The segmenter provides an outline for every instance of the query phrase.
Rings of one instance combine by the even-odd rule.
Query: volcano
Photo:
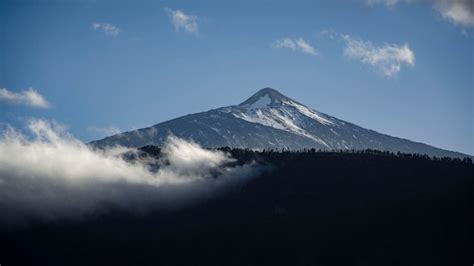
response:
[[[364,128],[318,111],[286,96],[273,88],[265,88],[260,90],[239,105],[228,106],[188,115],[153,125],[153,126],[114,135],[89,143],[97,147],[112,146],[140,147],[148,145],[154,145],[161,146],[167,138],[171,135],[195,142],[206,148],[225,147],[252,149],[279,149],[300,150],[304,149],[337,150],[354,150],[373,149],[383,151],[425,154],[430,156],[445,157],[468,157],[467,155],[434,147],[429,145],[383,134],[369,129]]]

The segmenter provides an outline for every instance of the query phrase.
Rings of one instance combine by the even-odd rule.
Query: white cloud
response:
[[[355,39],[348,35],[342,35],[342,39],[347,43],[344,49],[344,55],[349,58],[360,60],[362,63],[367,64],[375,68],[378,72],[387,77],[394,77],[400,72],[403,65],[414,66],[415,62],[415,57],[414,53],[407,44],[402,45],[392,44],[386,44],[379,46],[373,45],[370,41],[366,41]]]
[[[121,29],[116,26],[113,25],[108,23],[97,23],[97,22],[92,24],[93,29],[97,31],[98,30],[102,31],[105,35],[113,37],[116,37],[121,33]]]
[[[324,29],[320,31],[320,34],[323,36],[325,36],[332,40],[334,40],[342,36],[340,35],[342,34],[340,34],[334,30],[332,29]]]
[[[282,38],[284,39],[276,40],[269,45],[273,48],[277,49],[282,48],[286,48],[294,51],[298,51],[304,53],[312,55],[318,55],[319,53],[315,48],[308,43],[302,38],[297,38],[293,39],[289,38]]]
[[[170,21],[174,26],[176,31],[184,30],[185,31],[191,33],[198,34],[199,32],[199,27],[198,23],[199,19],[197,16],[187,14],[180,10],[174,10],[170,8],[165,8],[165,12],[169,15]]]
[[[87,131],[97,133],[101,135],[102,136],[109,136],[121,133],[121,130],[118,128],[113,126],[105,127],[99,127],[91,126],[87,128]]]
[[[43,120],[31,120],[28,127],[33,137],[28,138],[9,127],[0,138],[0,213],[5,214],[0,216],[0,223],[13,223],[36,218],[47,219],[84,217],[89,214],[103,211],[106,207],[112,205],[130,211],[143,211],[149,208],[171,208],[204,197],[209,197],[233,184],[246,181],[256,169],[250,165],[236,166],[228,165],[234,160],[226,153],[202,149],[198,145],[170,136],[162,150],[162,155],[160,159],[150,157],[138,156],[138,150],[120,147],[95,149],[79,141],[66,132],[62,126]]]
[[[393,6],[402,1],[407,2],[411,2],[411,0],[367,0],[367,4],[371,6],[379,4],[385,5],[390,7]]]
[[[0,101],[10,102],[13,103],[25,105],[40,108],[48,108],[51,106],[42,95],[32,88],[19,92],[14,92],[10,91],[3,87],[0,91]]]
[[[436,0],[435,3],[435,8],[439,11],[443,18],[457,24],[464,26],[474,27],[474,2],[471,0]]]
[[[370,5],[382,4],[390,7],[394,6],[399,3],[428,3],[432,5],[441,15],[445,19],[455,24],[464,26],[469,27],[474,27],[474,4],[473,0],[367,0],[367,3]]]

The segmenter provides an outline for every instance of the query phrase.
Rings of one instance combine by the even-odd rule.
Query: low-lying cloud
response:
[[[69,134],[60,125],[42,120],[33,120],[27,125],[32,137],[28,137],[9,127],[0,138],[0,223],[13,223],[38,218],[45,219],[82,218],[95,213],[100,213],[111,206],[132,211],[154,208],[172,208],[205,197],[211,196],[232,184],[241,183],[248,179],[256,169],[252,165],[230,166],[234,160],[227,153],[202,149],[196,144],[171,136],[162,149],[163,156],[158,159],[152,157],[134,156],[135,160],[125,159],[125,155],[137,155],[138,150],[120,147],[101,149],[95,149],[86,145]]]
[[[18,104],[34,107],[41,108],[48,108],[51,106],[46,99],[39,93],[35,89],[31,88],[20,92],[16,92],[10,91],[3,87],[0,91],[0,101],[9,102],[9,103]]]

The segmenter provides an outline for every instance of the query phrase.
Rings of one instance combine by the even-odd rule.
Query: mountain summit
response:
[[[90,142],[96,146],[113,146],[118,145],[130,147],[139,147],[147,145],[162,145],[169,135],[174,135],[178,137],[193,141],[205,147],[221,147],[226,146],[239,148],[260,149],[289,149],[298,150],[306,148],[311,148],[328,150],[367,149],[375,149],[385,151],[427,154],[433,156],[466,157],[466,155],[437,148],[424,144],[382,134],[372,130],[366,129],[317,111],[286,96],[273,88],[265,88],[260,90],[239,105],[228,106],[199,113],[184,116],[148,127],[107,137],[101,140]]]
[[[257,92],[245,101],[238,105],[241,107],[247,108],[258,107],[263,107],[268,106],[274,104],[278,104],[284,102],[284,101],[289,102],[293,102],[295,101],[291,99],[282,94],[278,91],[274,89],[270,88],[263,88]]]

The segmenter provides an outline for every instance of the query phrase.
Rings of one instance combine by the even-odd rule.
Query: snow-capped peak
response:
[[[292,99],[287,97],[276,90],[271,88],[264,88],[257,92],[245,101],[238,105],[239,109],[245,109],[247,113],[260,113],[264,111],[272,113],[286,113],[290,116],[291,120],[295,120],[294,118],[296,114],[303,115],[316,121],[324,125],[334,125],[334,121],[332,121],[331,117],[314,110]],[[261,110],[263,109],[273,109],[271,110]]]
[[[240,107],[252,109],[268,107],[273,105],[280,104],[285,101],[293,101],[293,100],[285,96],[278,91],[274,89],[270,88],[265,88],[260,90],[253,95],[245,101],[238,105],[240,106]]]
[[[235,108],[228,110],[233,116],[247,121],[264,125],[283,130],[302,136],[309,138],[327,147],[329,146],[320,138],[309,132],[307,128],[317,124],[323,126],[336,126],[335,120],[331,117],[318,112],[285,96],[276,90],[269,88],[265,88],[260,90]]]
[[[266,88],[259,91],[239,105],[234,105],[188,115],[154,125],[150,127],[114,135],[98,141],[91,142],[91,145],[99,147],[119,145],[129,147],[141,147],[147,145],[162,145],[170,134],[196,142],[205,147],[233,147],[255,149],[277,148],[296,149],[310,148],[327,149],[375,149],[393,151],[426,153],[435,156],[465,157],[465,155],[439,149],[423,144],[381,134],[338,119],[320,112],[287,97],[274,89]]]

